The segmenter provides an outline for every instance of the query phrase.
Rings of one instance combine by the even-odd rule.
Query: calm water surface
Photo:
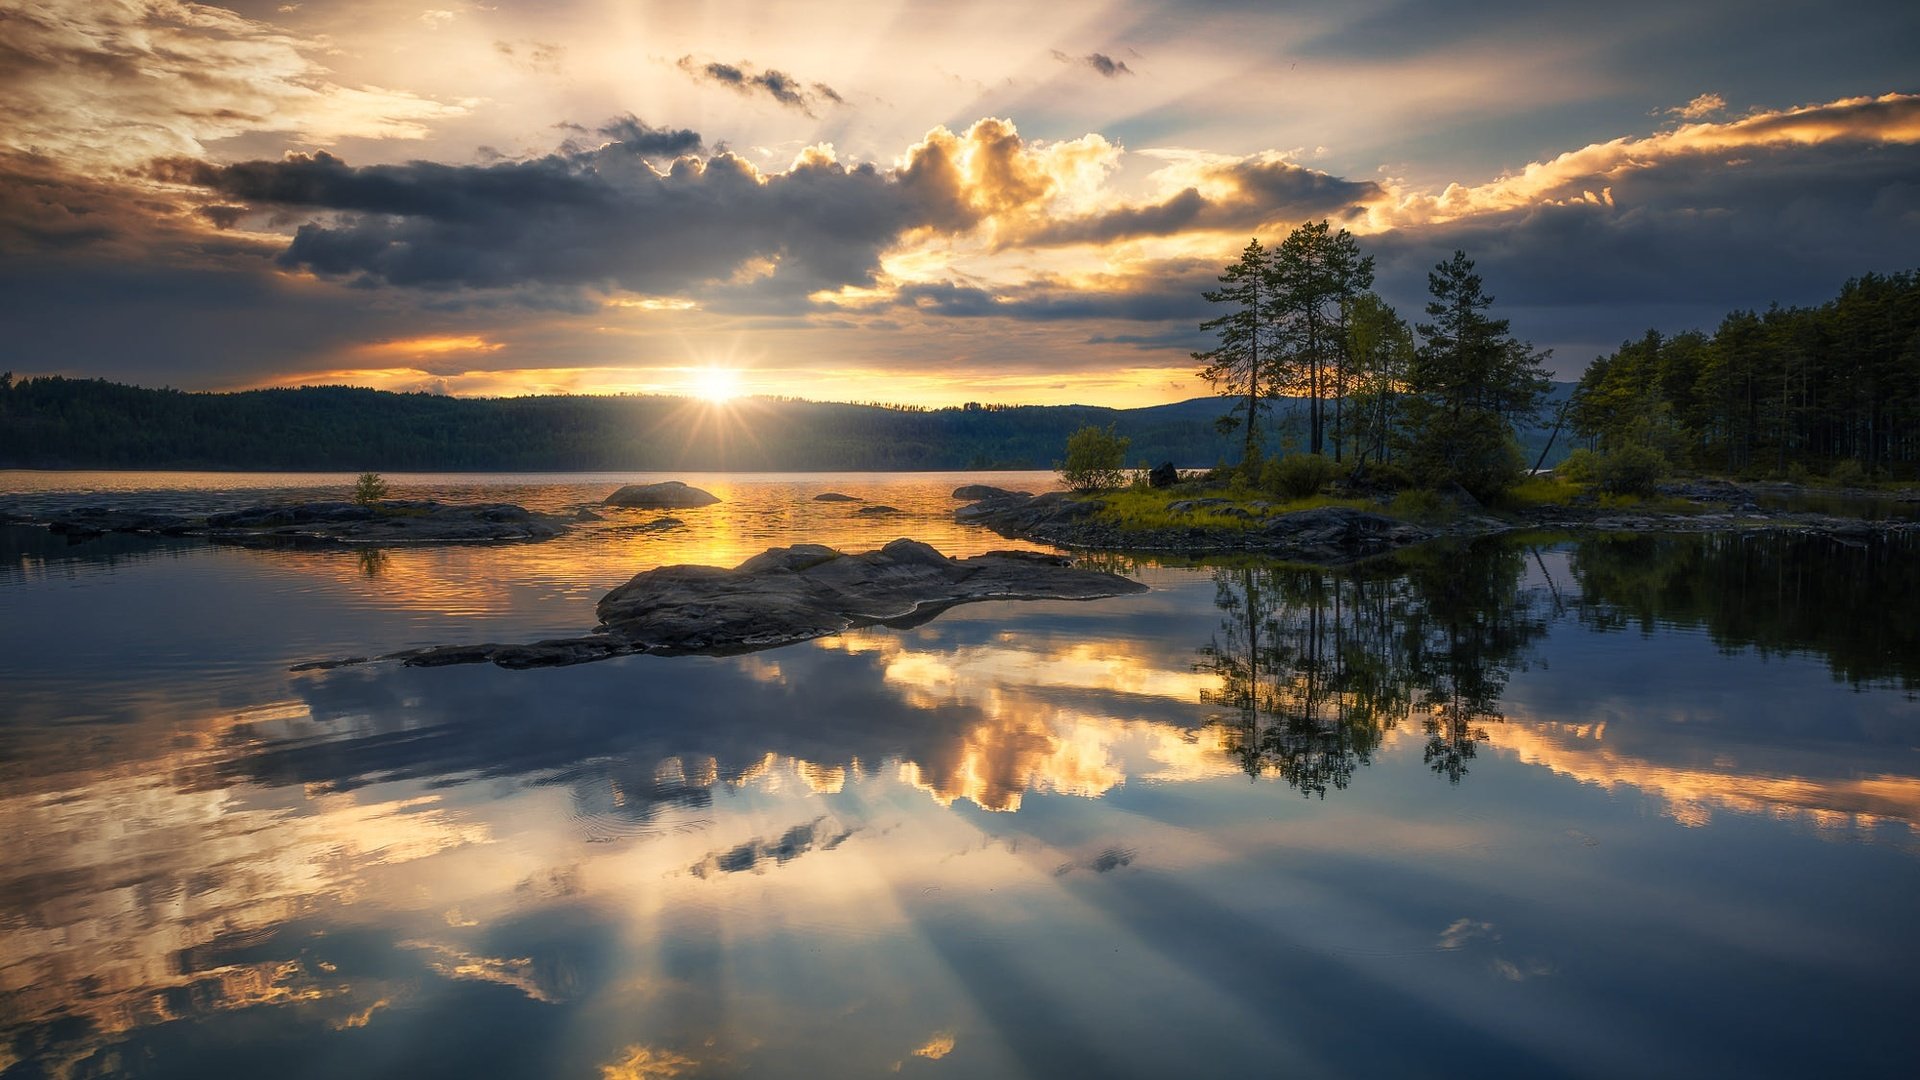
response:
[[[452,642],[523,639],[588,630],[600,594],[650,565],[736,562],[771,545],[809,540],[859,550],[908,534],[960,555],[1015,545],[950,520],[952,487],[975,479],[1038,491],[1048,475],[686,476],[726,499],[666,533],[637,530],[660,512],[620,510],[546,545],[272,553],[112,535],[78,544],[26,527],[0,534],[0,1071],[6,1076],[470,1076],[1909,1075],[1920,1051],[1911,1008],[1920,995],[1920,577],[1913,538],[1862,545],[1781,533],[1648,538],[1530,537],[1423,551],[1384,565],[1334,571],[1243,564],[1191,567],[1106,559],[1153,590],[1111,601],[964,605],[912,630],[873,629],[737,657],[640,657],[541,671],[375,665],[293,674],[304,660]],[[340,496],[352,477],[0,473],[0,509],[100,504],[200,511],[290,494]],[[500,499],[556,511],[594,502],[633,476],[393,476],[395,495]],[[831,489],[901,509],[878,522],[811,496]]]

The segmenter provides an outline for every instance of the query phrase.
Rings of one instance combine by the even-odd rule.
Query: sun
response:
[[[692,370],[689,377],[690,388],[693,395],[715,404],[724,403],[740,395],[742,391],[739,371],[731,369],[711,366]]]

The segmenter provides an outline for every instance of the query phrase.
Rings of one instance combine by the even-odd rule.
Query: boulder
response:
[[[1151,488],[1164,488],[1174,486],[1179,480],[1178,471],[1170,461],[1161,464],[1151,469],[1148,475],[1148,482]]]
[[[652,484],[632,484],[623,486],[604,500],[604,505],[634,508],[694,508],[713,504],[720,501],[717,497],[701,489],[692,487],[680,481],[665,481]]]
[[[993,552],[967,559],[951,559],[925,543],[900,538],[879,550],[849,556],[817,544],[772,549],[732,570],[697,566],[666,567],[639,574],[604,597],[596,608],[606,633],[653,652],[767,647],[910,616],[922,610],[987,599],[1089,599],[1145,591],[1145,586],[1124,577],[1073,567],[1068,557],[1030,552]]]
[[[982,484],[969,484],[956,488],[952,494],[955,499],[972,502],[993,499],[1001,499],[1013,497],[1031,497],[1032,493],[1023,491],[1015,491]]]
[[[388,655],[413,667],[485,662],[516,668],[566,665],[637,653],[733,653],[768,648],[875,624],[916,624],[951,606],[975,601],[1017,599],[1092,599],[1142,592],[1147,587],[1126,577],[1074,567],[1069,557],[1026,551],[997,551],[965,559],[952,559],[926,544],[902,538],[876,551],[849,555],[815,543],[773,548],[731,569],[688,564],[643,571],[602,598],[596,610],[602,625],[591,635],[518,644],[453,645]]]
[[[837,492],[826,492],[814,496],[814,501],[821,502],[858,502],[862,500],[857,497]]]
[[[980,500],[970,505],[956,509],[954,516],[958,521],[985,525],[1004,535],[1013,535],[1021,531],[1030,531],[1041,526],[1075,522],[1098,513],[1105,505],[1101,499],[1083,497],[1072,492],[1056,491],[1037,496],[1029,496],[1016,492],[1006,492],[999,496]]]

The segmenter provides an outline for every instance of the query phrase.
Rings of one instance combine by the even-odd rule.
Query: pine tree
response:
[[[1201,324],[1201,329],[1216,332],[1221,343],[1212,350],[1192,353],[1192,358],[1204,365],[1198,375],[1213,384],[1217,393],[1236,399],[1232,409],[1218,423],[1223,433],[1245,424],[1243,463],[1250,465],[1259,459],[1259,417],[1279,390],[1269,378],[1270,357],[1266,342],[1271,302],[1268,255],[1256,237],[1250,241],[1238,260],[1218,276],[1223,288],[1202,292],[1208,302],[1232,305],[1229,311]]]

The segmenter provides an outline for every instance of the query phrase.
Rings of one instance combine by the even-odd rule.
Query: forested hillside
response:
[[[671,397],[540,397],[468,399],[336,387],[195,394],[57,377],[0,381],[0,467],[199,468],[286,470],[876,469],[1050,468],[1062,455],[1067,435],[1086,424],[1109,425],[1133,441],[1126,460],[1205,468],[1228,456],[1233,441],[1215,429],[1224,404],[1212,398],[1128,411],[1080,406],[920,409],[760,399],[739,400],[722,405]]]

